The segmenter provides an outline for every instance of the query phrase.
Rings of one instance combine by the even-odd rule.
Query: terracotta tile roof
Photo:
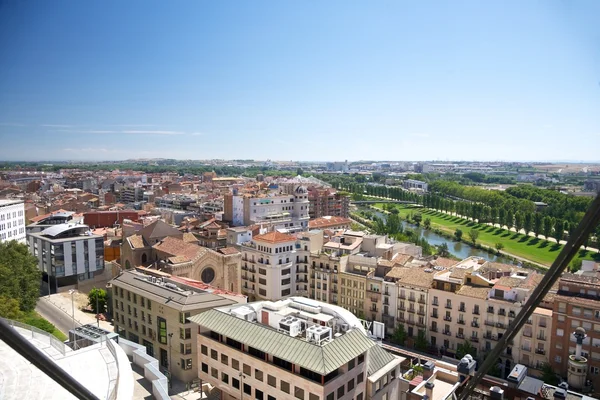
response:
[[[426,272],[424,268],[420,268],[393,267],[384,277],[389,278],[395,279],[402,285],[416,286],[430,288],[433,281],[433,272]]]
[[[494,286],[496,288],[500,287],[500,286],[509,288],[509,290],[513,288],[520,287],[525,284],[525,279],[509,277],[501,277],[496,283]]]
[[[225,255],[231,255],[239,253],[239,250],[235,249],[237,248],[230,247],[227,247],[223,248],[217,249],[219,250],[217,251]]]
[[[457,294],[469,297],[481,299],[487,299],[490,289],[489,287],[479,287],[467,285],[462,285],[460,289],[456,292]]]
[[[320,229],[333,227],[345,225],[350,225],[352,222],[352,220],[348,218],[336,216],[328,216],[324,217],[313,219],[309,221],[309,229]]]
[[[462,268],[457,267],[453,268],[450,274],[450,278],[461,279],[463,279],[467,272],[472,272],[472,268]]]
[[[281,233],[277,231],[273,231],[265,234],[254,236],[252,240],[265,242],[270,243],[279,243],[295,241],[296,239],[295,237],[290,235]]]
[[[393,257],[391,261],[393,262],[395,266],[402,266],[406,264],[408,262],[412,260],[413,256],[406,254],[398,253]]]
[[[204,229],[221,229],[221,226],[215,222],[214,221],[209,224],[205,226],[204,225]]]
[[[185,232],[183,235],[183,241],[189,243],[197,243],[198,241],[198,240],[194,235],[194,234],[189,232]]]
[[[202,252],[207,250],[203,248],[196,244],[186,242],[181,239],[176,238],[172,237],[167,237],[152,247],[158,251],[168,254],[172,257],[185,257],[187,261],[191,261],[193,259]]]
[[[433,261],[433,265],[440,266],[445,268],[449,268],[457,264],[459,261],[448,258],[443,257],[439,257]]]
[[[137,249],[146,247],[144,240],[142,236],[138,234],[127,237],[127,239],[129,242],[132,249]]]

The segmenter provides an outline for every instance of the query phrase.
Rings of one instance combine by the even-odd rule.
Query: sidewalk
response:
[[[40,297],[39,300],[49,304],[68,315],[70,319],[73,314],[73,310],[71,298],[71,295],[67,293],[52,294],[54,295]],[[87,296],[80,293],[75,293],[73,296],[74,310],[74,320],[81,325],[90,324],[96,324],[96,319],[94,314],[82,312],[80,308],[87,304]],[[110,332],[113,332],[113,325],[106,321],[99,321],[100,327]]]

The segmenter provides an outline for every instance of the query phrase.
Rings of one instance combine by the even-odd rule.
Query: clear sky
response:
[[[124,1],[0,0],[0,160],[107,160],[154,157],[186,159],[227,158],[290,160],[565,160],[600,161],[600,0],[558,0],[336,1]]]

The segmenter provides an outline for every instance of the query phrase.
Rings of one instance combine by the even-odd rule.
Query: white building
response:
[[[104,240],[102,236],[92,234],[88,225],[68,223],[55,225],[38,232],[31,232],[27,234],[27,239],[31,253],[38,258],[38,265],[43,274],[43,280],[49,284],[50,293],[56,293],[59,287],[75,285],[80,281],[91,279],[104,272]]]
[[[26,236],[25,227],[25,218],[24,203],[22,200],[0,199],[0,242],[15,240],[21,243],[25,243]]]

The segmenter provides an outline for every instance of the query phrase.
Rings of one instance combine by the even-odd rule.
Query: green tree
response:
[[[391,338],[392,342],[403,346],[405,343],[407,336],[404,325],[403,324],[399,324],[394,331]]]
[[[420,226],[421,220],[422,222],[422,214],[420,213],[415,213],[412,218],[412,219],[415,224],[415,225]]]
[[[454,233],[454,236],[457,241],[461,241],[462,239],[463,233],[461,229],[457,228]]]
[[[389,214],[386,221],[386,225],[385,229],[388,234],[394,234],[402,232],[403,228],[398,214]]]
[[[546,240],[552,235],[554,222],[550,216],[545,216],[543,219],[543,235],[545,236]]]
[[[499,218],[498,216],[500,226],[503,227],[505,223],[506,215],[506,211],[503,207],[501,208],[500,208],[498,212],[499,216]]]
[[[510,230],[514,225],[514,215],[512,211],[513,210],[508,209],[510,210],[506,210],[504,225],[506,225],[507,229]]]
[[[88,304],[92,309],[95,314],[101,313],[105,312],[106,306],[107,293],[104,289],[94,288],[88,293]]]
[[[490,212],[490,217],[492,225],[497,223],[498,215],[498,208],[496,207],[491,207]]]
[[[416,338],[414,344],[415,349],[422,351],[426,350],[429,346],[429,342],[427,340],[424,330],[419,330]]]
[[[538,238],[543,231],[543,217],[540,213],[536,212],[534,215],[534,222],[533,231]]]
[[[562,239],[564,235],[564,230],[565,230],[563,221],[557,218],[554,223],[554,232],[553,232],[555,240],[556,240],[558,244]]]
[[[4,296],[0,296],[0,317],[9,319],[16,320],[20,319],[22,315],[20,308],[19,302],[17,299],[11,298]]]
[[[41,273],[38,267],[38,262],[37,258],[30,254],[26,245],[13,241],[0,243],[0,295],[17,300],[22,311],[32,311],[35,307],[40,293]]]
[[[523,228],[524,222],[524,218],[522,213],[518,211],[514,214],[514,225],[517,232],[518,233],[520,233]]]
[[[446,242],[444,242],[438,246],[438,255],[442,257],[449,257],[450,254],[448,246]]]
[[[524,215],[523,227],[527,236],[533,229],[533,214],[530,212],[526,212]]]
[[[569,271],[573,273],[574,273],[580,270],[582,266],[582,259],[580,258],[577,258],[573,259],[569,266]]]
[[[499,254],[500,252],[500,251],[504,249],[504,244],[500,242],[499,242],[495,244],[495,247],[498,252]]]
[[[431,219],[427,217],[423,222],[424,227],[427,229],[429,229],[431,226]]]
[[[301,168],[297,168],[296,175],[302,176],[303,174],[303,170]]]
[[[479,236],[479,232],[477,229],[473,228],[468,232],[469,237],[473,243],[474,244],[476,244],[476,241]]]
[[[544,363],[541,368],[542,374],[541,379],[547,384],[555,386],[559,384],[560,380],[557,374],[550,363]]]
[[[467,338],[463,343],[457,345],[456,356],[457,359],[462,359],[465,355],[470,354],[471,356],[475,356],[476,350],[475,348]]]

